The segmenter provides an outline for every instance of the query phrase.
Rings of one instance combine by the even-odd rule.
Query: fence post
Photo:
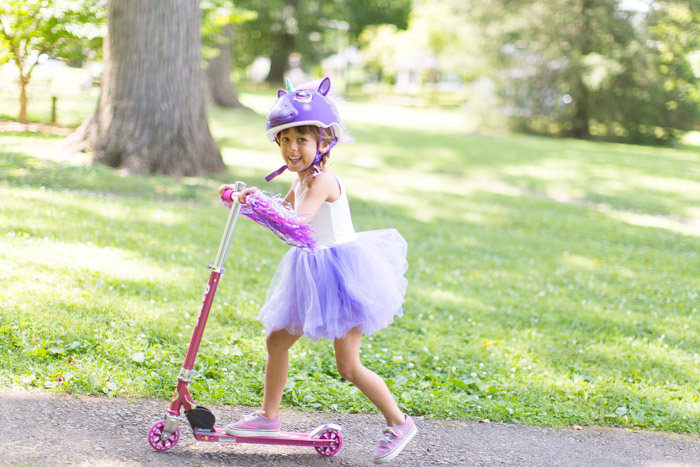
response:
[[[56,116],[57,98],[56,96],[52,96],[51,99],[51,116],[50,123],[55,124],[56,122],[57,114]]]

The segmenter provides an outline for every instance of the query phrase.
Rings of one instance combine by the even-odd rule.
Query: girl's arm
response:
[[[284,199],[284,201],[288,203],[294,208],[295,202],[295,188],[299,180],[295,180],[292,184],[287,194]]]
[[[294,208],[298,215],[310,221],[320,208],[325,201],[332,202],[338,199],[340,195],[340,186],[335,176],[330,173],[326,172],[318,175],[307,189],[307,193],[300,205]]]

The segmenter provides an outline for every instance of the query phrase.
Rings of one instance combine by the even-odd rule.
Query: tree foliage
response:
[[[26,87],[30,80],[33,71],[42,55],[80,61],[92,51],[99,50],[104,33],[106,12],[105,3],[86,0],[7,0],[0,3],[0,64],[13,60],[17,67],[20,90],[20,105],[19,122],[26,122]]]
[[[202,54],[205,59],[209,59],[215,57],[219,52],[219,46],[223,44],[227,44],[231,41],[224,33],[224,29],[230,25],[243,23],[257,18],[257,12],[241,8],[231,0],[202,0],[200,3],[200,8],[202,12],[202,39],[203,49]]]
[[[234,40],[237,63],[244,66],[251,63],[258,56],[270,57],[272,63],[268,82],[280,83],[287,68],[289,55],[296,52],[303,57],[302,67],[307,69],[318,63],[320,59],[337,50],[340,36],[347,37],[346,41],[351,43],[355,42],[364,29],[371,25],[380,24],[393,24],[400,28],[406,28],[412,5],[411,0],[333,0],[329,1],[311,0],[242,0],[236,3],[238,7],[256,11],[257,19],[238,25]]]
[[[698,90],[700,74],[691,66],[692,53],[700,50],[698,28],[699,2],[656,2],[648,11],[624,10],[618,0],[554,0],[550,2],[502,0],[501,5],[506,16],[501,33],[503,47],[498,54],[502,93],[518,129],[540,133],[586,138],[590,137],[631,142],[667,144],[673,142],[683,131],[692,129],[700,117]]]
[[[659,2],[649,15],[647,22],[649,47],[653,49],[651,68],[655,71],[655,100],[663,110],[660,115],[659,127],[686,130],[698,128],[700,116],[700,0],[681,2]]]
[[[416,0],[410,15],[408,28],[404,31],[398,31],[395,25],[380,25],[366,28],[359,38],[366,67],[373,75],[385,77],[388,82],[406,62],[428,57],[436,62],[436,70],[441,76],[450,75],[456,76],[467,82],[488,73],[488,62],[485,58],[488,45],[478,25],[465,14],[461,14],[465,3],[449,0]]]

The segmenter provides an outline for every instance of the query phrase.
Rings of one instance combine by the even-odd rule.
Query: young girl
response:
[[[347,195],[343,183],[325,168],[332,147],[344,137],[336,109],[328,97],[331,81],[326,77],[317,89],[292,89],[288,81],[287,92],[280,89],[277,100],[267,116],[267,137],[279,145],[285,165],[265,178],[269,181],[286,169],[298,175],[285,198],[299,215],[307,217],[316,232],[319,249],[312,253],[292,247],[283,258],[274,276],[258,318],[266,327],[268,352],[262,410],[226,427],[226,433],[235,436],[277,436],[280,431],[280,405],[288,372],[288,350],[303,335],[315,340],[322,338],[333,340],[338,371],[343,378],[353,383],[383,414],[387,425],[374,455],[374,463],[385,463],[397,456],[418,431],[411,418],[400,410],[383,379],[362,364],[359,353],[362,335],[371,334],[389,325],[395,316],[401,316],[407,281],[404,277],[406,269],[406,242],[396,230],[390,229],[356,233],[352,223]],[[240,194],[241,202],[245,203],[245,196],[259,189],[251,186]],[[221,185],[220,194],[233,185]]]

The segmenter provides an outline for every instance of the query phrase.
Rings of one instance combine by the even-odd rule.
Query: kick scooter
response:
[[[235,185],[235,192],[228,190],[223,194],[225,199],[233,203],[219,248],[215,263],[209,266],[211,272],[201,307],[182,369],[178,376],[178,382],[169,408],[164,419],[153,424],[148,433],[148,441],[156,451],[168,451],[178,443],[180,436],[179,421],[188,422],[196,441],[303,446],[314,447],[321,456],[332,456],[338,453],[344,443],[341,433],[341,427],[335,424],[324,424],[307,433],[297,432],[281,432],[275,437],[249,437],[231,436],[222,429],[215,427],[215,416],[209,409],[196,405],[188,390],[188,385],[194,374],[194,364],[219,280],[224,271],[224,263],[241,207],[237,194],[245,188],[245,183],[238,181]]]

